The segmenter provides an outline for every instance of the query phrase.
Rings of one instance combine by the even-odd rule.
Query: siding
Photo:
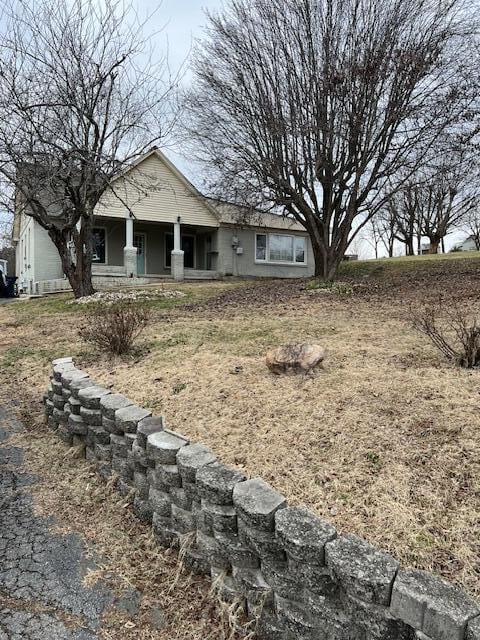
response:
[[[118,179],[115,188],[121,200],[110,192],[100,202],[96,210],[97,215],[120,218],[125,218],[127,212],[122,200],[130,206],[137,220],[144,221],[174,223],[179,215],[183,224],[201,226],[218,227],[219,223],[216,217],[201,199],[194,194],[182,181],[161,159],[158,155],[153,154],[128,172],[127,177]]]
[[[314,257],[310,240],[305,233],[289,232],[290,235],[298,235],[307,237],[307,265],[260,264],[255,262],[255,233],[288,233],[277,229],[251,228],[222,227],[219,231],[219,249],[220,265],[219,272],[225,275],[266,277],[277,278],[302,278],[314,276]],[[239,245],[243,250],[243,255],[237,255],[232,248],[232,236],[238,237]]]
[[[34,282],[40,281],[63,278],[63,272],[59,255],[56,247],[48,235],[48,232],[40,226],[37,222],[33,221],[34,232],[33,236],[34,240]]]

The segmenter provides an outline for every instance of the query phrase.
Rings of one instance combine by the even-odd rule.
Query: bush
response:
[[[102,351],[115,355],[127,354],[131,351],[135,341],[147,325],[151,313],[145,308],[137,304],[123,302],[109,305],[98,305],[92,310],[85,314],[85,323],[79,331],[80,337],[87,342],[94,345]]]
[[[465,310],[460,308],[458,304],[454,302],[447,304],[440,300],[438,303],[427,306],[420,310],[412,311],[413,326],[419,331],[427,336],[439,351],[449,360],[464,368],[480,367],[480,326],[478,317],[472,316]]]

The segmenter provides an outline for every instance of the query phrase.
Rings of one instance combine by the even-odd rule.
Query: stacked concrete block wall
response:
[[[50,388],[45,396],[45,408],[48,424],[67,445],[80,447],[103,479],[116,475],[118,490],[125,495],[131,495],[136,516],[152,525],[156,539],[162,547],[181,547],[185,563],[190,570],[211,576],[225,601],[240,602],[254,623],[258,640],[480,640],[480,606],[467,595],[446,582],[426,572],[401,568],[393,557],[354,535],[339,534],[334,527],[305,508],[287,505],[283,496],[260,478],[249,479],[240,471],[222,464],[210,449],[166,428],[163,419],[136,405],[124,396],[99,386],[69,358],[54,361]]]

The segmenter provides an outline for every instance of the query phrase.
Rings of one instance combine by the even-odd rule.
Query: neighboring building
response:
[[[453,248],[454,251],[478,251],[477,246],[475,242],[475,238],[472,234],[466,238],[460,243],[456,244]]]
[[[2,272],[3,276],[9,275],[8,272],[8,265],[7,260],[1,259],[0,260],[0,272]]]
[[[146,282],[167,277],[194,279],[234,276],[283,277],[306,277],[314,274],[314,258],[310,240],[304,228],[294,221],[274,214],[255,213],[255,218],[242,214],[241,207],[205,198],[158,149],[154,149],[141,158],[115,181],[116,196],[107,193],[97,208],[94,232],[95,251],[93,273],[97,281],[119,284],[127,277],[137,277]],[[17,214],[14,223],[14,239],[16,246],[16,269],[21,289],[32,293],[69,288],[63,275],[59,255],[47,232],[28,215]]]

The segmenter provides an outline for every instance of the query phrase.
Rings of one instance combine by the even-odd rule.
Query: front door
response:
[[[184,252],[184,267],[193,269],[195,264],[195,238],[193,235],[181,234],[181,248]],[[165,255],[165,264],[167,268],[171,268],[171,252],[174,247],[174,238],[173,234],[167,233],[165,237],[166,254]]]
[[[146,233],[134,233],[133,244],[137,249],[137,275],[145,275],[146,263],[145,253],[146,247]]]

